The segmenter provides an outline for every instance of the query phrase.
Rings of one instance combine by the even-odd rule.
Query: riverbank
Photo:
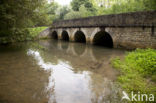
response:
[[[28,28],[29,34],[31,37],[31,38],[35,39],[39,34],[41,32],[47,28],[49,27],[36,27],[34,28]]]
[[[33,27],[35,28],[31,28],[19,29],[13,30],[9,33],[6,34],[8,35],[1,35],[0,38],[0,44],[6,44],[14,42],[20,42],[27,41],[36,40],[39,33],[41,32],[47,28],[49,27]]]
[[[144,94],[155,94],[156,96],[156,50],[154,49],[136,49],[135,51],[129,52],[126,55],[123,61],[118,58],[113,59],[112,62],[113,67],[119,70],[120,72],[120,76],[118,78],[118,82],[125,91],[130,94],[133,90],[133,92],[138,94],[138,92]]]

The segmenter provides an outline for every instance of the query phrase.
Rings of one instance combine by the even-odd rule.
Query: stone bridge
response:
[[[119,56],[121,57],[124,52],[123,50],[118,50],[114,49],[110,51],[110,49],[106,49],[106,48],[99,52],[100,51],[95,51],[100,48],[98,47],[93,49],[92,46],[88,45],[78,44],[71,43],[59,41],[55,42],[51,41],[40,41],[39,44],[43,46],[50,51],[51,49],[55,52],[52,52],[56,54],[54,55],[60,56],[61,53],[63,57],[59,57],[63,59],[66,58],[68,58],[68,56],[74,58],[72,57],[78,58],[78,57],[83,59],[84,58],[88,58],[88,60],[92,61],[96,62],[94,61],[100,62],[98,61],[102,61],[109,63],[110,63],[111,59],[114,57]],[[104,57],[100,55],[105,55]],[[57,51],[54,51],[55,49]],[[57,52],[59,51],[60,53]],[[63,51],[63,55],[62,53]],[[52,43],[54,44],[51,44]],[[58,54],[60,55],[57,55]]]
[[[46,35],[47,36],[54,39],[64,40],[69,41],[86,43],[90,44],[101,45],[106,47],[123,48],[131,49],[138,48],[156,48],[156,11],[150,11],[146,12],[136,12],[130,13],[116,14],[108,15],[98,16],[83,18],[67,20],[64,20],[53,22],[52,26],[44,31],[40,34],[41,37]]]

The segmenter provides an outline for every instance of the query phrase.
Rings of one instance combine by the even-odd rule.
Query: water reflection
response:
[[[56,51],[55,53],[53,49],[53,54],[46,53],[48,54],[47,58],[51,58],[52,55],[56,56],[58,60],[58,64],[52,64],[54,63],[50,62],[45,63],[40,54],[39,51],[35,51],[31,50],[28,51],[28,55],[30,55],[34,57],[37,62],[38,65],[46,71],[50,71],[49,81],[48,85],[46,87],[46,92],[49,93],[48,98],[49,98],[49,102],[47,103],[55,103],[53,102],[62,103],[74,103],[72,102],[79,103],[102,103],[107,102],[105,103],[115,102],[119,102],[119,100],[120,96],[118,95],[119,89],[113,82],[114,79],[115,81],[116,76],[115,71],[114,71],[102,61],[97,60],[96,63],[94,60],[90,60],[82,58],[78,55],[80,55],[85,54],[82,56],[86,57],[90,57],[88,52],[89,50],[93,50],[86,46],[81,49],[85,48],[84,52],[85,51],[87,50],[86,54],[82,53],[83,54],[76,54],[79,56],[74,56],[77,57],[73,59],[74,52],[72,55],[71,55],[73,48],[80,48],[82,47],[78,44],[67,44],[69,49],[70,48],[71,48],[71,52],[68,48],[68,53],[63,55],[62,51],[67,52],[62,48],[60,48],[62,44],[62,42],[59,42],[60,47],[56,48],[57,53]],[[107,59],[109,59],[110,55],[106,55]],[[51,52],[50,48],[48,52]],[[93,54],[91,51],[91,55],[93,56]],[[41,41],[40,44],[42,44]]]
[[[60,40],[61,48],[62,50],[67,51],[69,47],[69,42],[63,42],[63,44]]]
[[[53,40],[48,41],[46,40],[32,43],[28,43],[26,48],[22,48],[20,51],[16,50],[13,52],[0,53],[1,58],[0,59],[0,102],[13,103],[74,103],[121,103],[120,98],[120,88],[116,85],[115,81],[118,74],[110,65],[110,60],[116,56],[122,57],[124,55],[124,51],[117,50],[113,49],[109,49],[93,46],[85,45],[77,43],[69,43],[62,41],[57,41]],[[20,44],[23,46],[26,44]]]
[[[81,43],[77,43],[77,45],[73,45],[73,53],[74,51],[76,55],[79,56],[83,55],[83,53],[84,53],[86,49],[86,45],[85,45]]]
[[[91,102],[88,96],[92,93],[91,92],[88,87],[89,82],[90,78],[88,75],[89,75],[89,72],[84,72],[80,74],[79,73],[75,74],[72,70],[73,68],[68,64],[61,61],[56,65],[54,65],[50,63],[45,63],[40,55],[38,51],[29,50],[27,54],[33,56],[37,62],[40,67],[47,71],[50,71],[51,73],[49,77],[49,82],[46,88],[46,92],[49,92],[49,99],[48,103],[52,103],[56,102],[61,103],[72,103],[74,102],[79,103],[80,99],[82,99],[84,103],[88,103]]]

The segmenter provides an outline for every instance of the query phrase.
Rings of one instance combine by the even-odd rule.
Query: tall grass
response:
[[[138,91],[142,93],[146,93],[151,94],[151,93],[156,95],[156,50],[154,49],[136,49],[135,51],[127,53],[124,60],[122,60],[122,61],[118,58],[113,59],[112,62],[113,67],[118,69],[120,72],[121,73],[119,77],[118,76],[118,81],[120,85],[121,85],[123,89],[129,93],[132,91],[136,92],[137,93]]]

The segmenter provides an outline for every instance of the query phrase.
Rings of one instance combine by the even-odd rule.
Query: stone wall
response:
[[[77,27],[109,27],[107,26],[116,27],[121,27],[119,26],[125,27],[144,26],[156,26],[156,11],[149,11],[147,12],[136,12],[128,13],[116,14],[108,15],[98,16],[83,18],[67,20],[65,20],[53,22],[52,27],[54,28],[58,28],[62,27],[60,28]]]
[[[86,43],[88,43],[93,44],[93,40],[96,34],[99,32],[104,30],[106,32],[110,35],[113,41],[113,47],[116,48],[125,48],[129,49],[140,48],[155,48],[156,50],[156,11],[152,11],[148,12],[143,12],[127,13],[112,15],[97,16],[93,17],[84,18],[68,20],[58,21],[53,23],[51,28],[49,28],[40,33],[39,37],[50,37],[54,31],[56,31],[58,36],[58,39],[62,39],[62,32],[65,31],[67,32],[69,37],[69,41],[75,41],[74,38],[76,32],[78,31],[82,31],[84,34],[86,39]]]
[[[110,27],[106,28],[106,31],[108,32],[112,35],[114,47],[117,48],[125,48],[129,49],[140,48],[155,48],[156,50],[156,31],[154,31],[153,34],[151,28],[147,28],[135,27],[119,28],[115,28]]]
[[[104,31],[108,33],[110,33],[109,34],[113,40],[113,47],[116,48],[124,48],[128,49],[141,48],[155,48],[156,50],[156,31],[152,31],[152,28],[148,27],[142,28],[144,27],[107,27],[102,29],[106,30]],[[93,43],[93,40],[96,34],[102,30],[101,28],[97,27],[91,28],[68,28],[60,29],[62,28],[56,29],[51,29],[51,34],[54,31],[56,31],[58,35],[59,38],[57,39],[62,39],[62,33],[63,31],[67,31],[69,36],[69,41],[75,41],[74,38],[76,31],[80,30],[81,31],[83,32],[86,38],[86,43],[91,44]],[[154,29],[156,29],[155,27]]]

